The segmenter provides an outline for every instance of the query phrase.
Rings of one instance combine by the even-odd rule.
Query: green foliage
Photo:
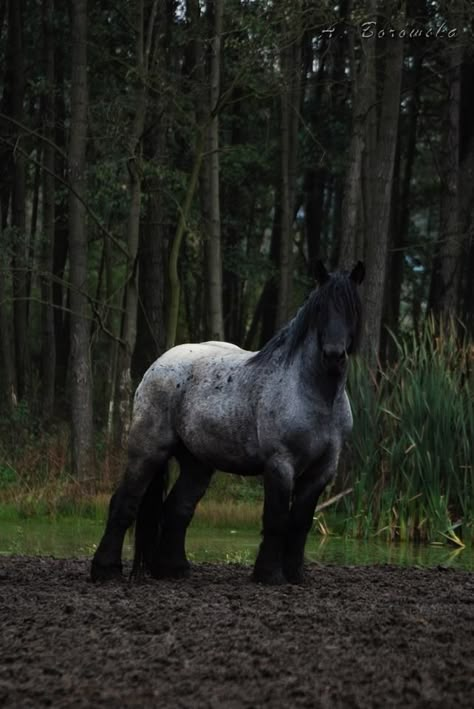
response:
[[[39,417],[34,414],[32,404],[29,400],[23,399],[11,410],[0,409],[0,439],[3,449],[10,451],[28,445],[35,440],[41,429],[41,423]]]
[[[5,488],[11,485],[18,483],[18,477],[16,471],[7,464],[2,464],[0,467],[0,489]]]
[[[207,497],[217,502],[243,502],[260,504],[263,499],[263,487],[259,478],[236,476],[218,472],[214,476],[207,494]]]
[[[397,341],[398,362],[374,378],[362,362],[356,362],[351,374],[350,389],[354,418],[353,447],[354,495],[343,503],[348,514],[347,529],[355,535],[380,534],[392,539],[435,540],[444,535],[457,545],[460,535],[465,539],[474,538],[474,420],[472,360],[472,350],[458,346],[453,328],[447,328],[437,336],[434,320],[428,320],[419,343],[413,336]]]

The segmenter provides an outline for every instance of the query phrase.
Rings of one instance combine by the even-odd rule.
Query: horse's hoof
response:
[[[189,578],[191,572],[191,568],[189,564],[181,564],[177,565],[161,563],[152,571],[152,577],[156,579],[182,579]]]
[[[101,564],[93,559],[91,566],[90,578],[94,582],[100,582],[119,581],[123,580],[122,571],[122,564],[106,565]]]
[[[295,585],[300,585],[304,583],[304,572],[302,568],[296,569],[284,569],[284,575],[288,583]]]
[[[287,580],[280,569],[254,569],[252,576],[252,580],[257,583],[276,586],[286,584]]]

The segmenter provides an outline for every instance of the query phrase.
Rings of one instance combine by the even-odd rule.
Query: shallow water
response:
[[[474,571],[474,548],[457,549],[446,544],[436,545],[388,544],[376,539],[364,541],[332,536],[328,537],[312,534],[307,545],[307,558],[314,562],[343,565],[367,565],[385,563],[407,566],[446,566]],[[61,558],[92,556],[103,531],[103,521],[81,518],[60,518],[4,519],[0,518],[0,554],[46,555]],[[253,563],[260,539],[259,530],[210,528],[196,525],[190,528],[187,544],[189,558],[194,561]],[[132,538],[127,534],[125,546],[125,556],[130,558],[132,553]]]

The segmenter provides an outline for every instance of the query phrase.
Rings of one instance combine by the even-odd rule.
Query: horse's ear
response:
[[[359,260],[355,266],[352,270],[350,274],[350,278],[358,285],[359,285],[363,282],[365,274],[365,267],[363,262]]]
[[[322,260],[318,260],[315,265],[314,270],[314,274],[317,281],[320,285],[322,285],[327,282],[329,278],[329,274],[324,265]]]

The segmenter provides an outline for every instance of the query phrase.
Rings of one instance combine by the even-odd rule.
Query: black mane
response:
[[[313,290],[292,320],[285,325],[265,344],[263,348],[248,360],[246,364],[262,365],[270,361],[278,351],[287,364],[291,361],[308,335],[319,329],[323,331],[328,321],[328,306],[331,301],[338,312],[343,312],[354,321],[355,330],[352,351],[356,349],[359,340],[361,319],[361,305],[359,296],[354,283],[351,279],[348,272],[339,272],[330,275],[326,283]]]

